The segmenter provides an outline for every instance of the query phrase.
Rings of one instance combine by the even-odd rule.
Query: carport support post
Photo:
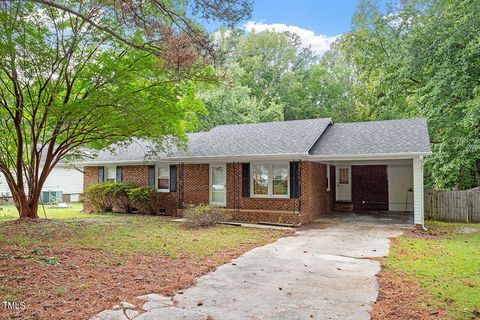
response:
[[[423,158],[424,157],[420,156],[413,159],[413,182],[414,190],[413,194],[414,200],[414,223],[416,227],[424,227],[424,189],[423,166]]]

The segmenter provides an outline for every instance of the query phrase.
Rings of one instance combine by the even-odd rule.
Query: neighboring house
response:
[[[63,163],[58,163],[51,172],[47,178],[42,189],[41,199],[43,203],[58,202],[78,202],[81,194],[83,191],[83,177],[82,168],[75,168],[64,165]],[[4,176],[0,172],[0,197],[11,202],[12,195]]]
[[[234,219],[255,222],[280,223],[300,225],[330,211],[390,211],[413,212],[415,226],[423,226],[423,158],[431,153],[427,127],[425,119],[414,119],[334,124],[330,118],[279,122],[219,126],[207,132],[189,134],[188,148],[148,156],[151,146],[148,142],[136,140],[126,147],[118,147],[115,154],[105,151],[100,152],[96,158],[84,161],[84,186],[106,181],[132,181],[139,185],[151,185],[157,187],[160,213],[175,214],[190,204],[210,203],[230,210]]]

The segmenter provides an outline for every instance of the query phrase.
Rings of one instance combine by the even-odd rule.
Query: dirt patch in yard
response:
[[[379,294],[375,303],[373,304],[371,314],[372,320],[382,320],[386,319],[393,320],[405,320],[403,319],[418,320],[448,319],[448,315],[444,310],[438,309],[428,305],[429,297],[427,293],[419,287],[417,283],[404,274],[398,273],[382,265],[382,271],[378,274],[379,288]]]
[[[187,288],[194,284],[197,277],[212,270],[218,265],[237,257],[250,249],[265,244],[266,243],[240,244],[236,248],[216,253],[200,259],[192,256],[182,255],[173,258],[156,254],[140,254],[122,255],[107,253],[102,250],[85,248],[52,248],[44,247],[40,256],[30,249],[3,245],[0,259],[0,301],[22,301],[26,304],[24,309],[13,310],[3,309],[1,319],[87,319],[104,309],[108,309],[120,301],[134,301],[134,297],[150,293],[160,293],[166,295],[173,295],[175,291]],[[55,257],[55,261],[49,261],[47,257]]]

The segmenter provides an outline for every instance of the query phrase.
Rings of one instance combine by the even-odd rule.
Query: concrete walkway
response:
[[[283,238],[272,244],[253,249],[230,263],[218,267],[216,271],[199,278],[197,284],[174,297],[178,307],[208,315],[217,320],[266,319],[368,319],[371,305],[376,299],[378,291],[376,275],[380,270],[380,263],[367,257],[381,257],[387,255],[389,247],[389,237],[399,236],[402,232],[400,228],[386,225],[363,224],[359,225],[339,220],[331,224],[318,222],[298,231],[294,237]]]

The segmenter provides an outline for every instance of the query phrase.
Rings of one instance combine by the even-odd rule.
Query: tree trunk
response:
[[[23,194],[23,196],[18,197],[21,199],[16,200],[16,206],[19,212],[19,215],[20,219],[37,219],[38,217],[38,201],[33,201],[29,202],[25,194]]]
[[[20,219],[37,219],[38,217],[38,206],[32,207],[28,206],[25,208],[21,208],[23,209],[19,210],[20,214]]]
[[[24,194],[17,197],[14,197],[15,205],[17,208],[18,212],[20,215],[20,219],[37,219],[38,217],[38,202],[35,206],[33,203],[29,203],[29,202],[25,194]]]
[[[19,187],[18,185],[7,180],[8,185],[13,196],[14,203],[19,213],[19,219],[38,219],[38,210],[39,194],[35,196],[34,194],[30,201],[26,193],[24,192],[23,187]]]

